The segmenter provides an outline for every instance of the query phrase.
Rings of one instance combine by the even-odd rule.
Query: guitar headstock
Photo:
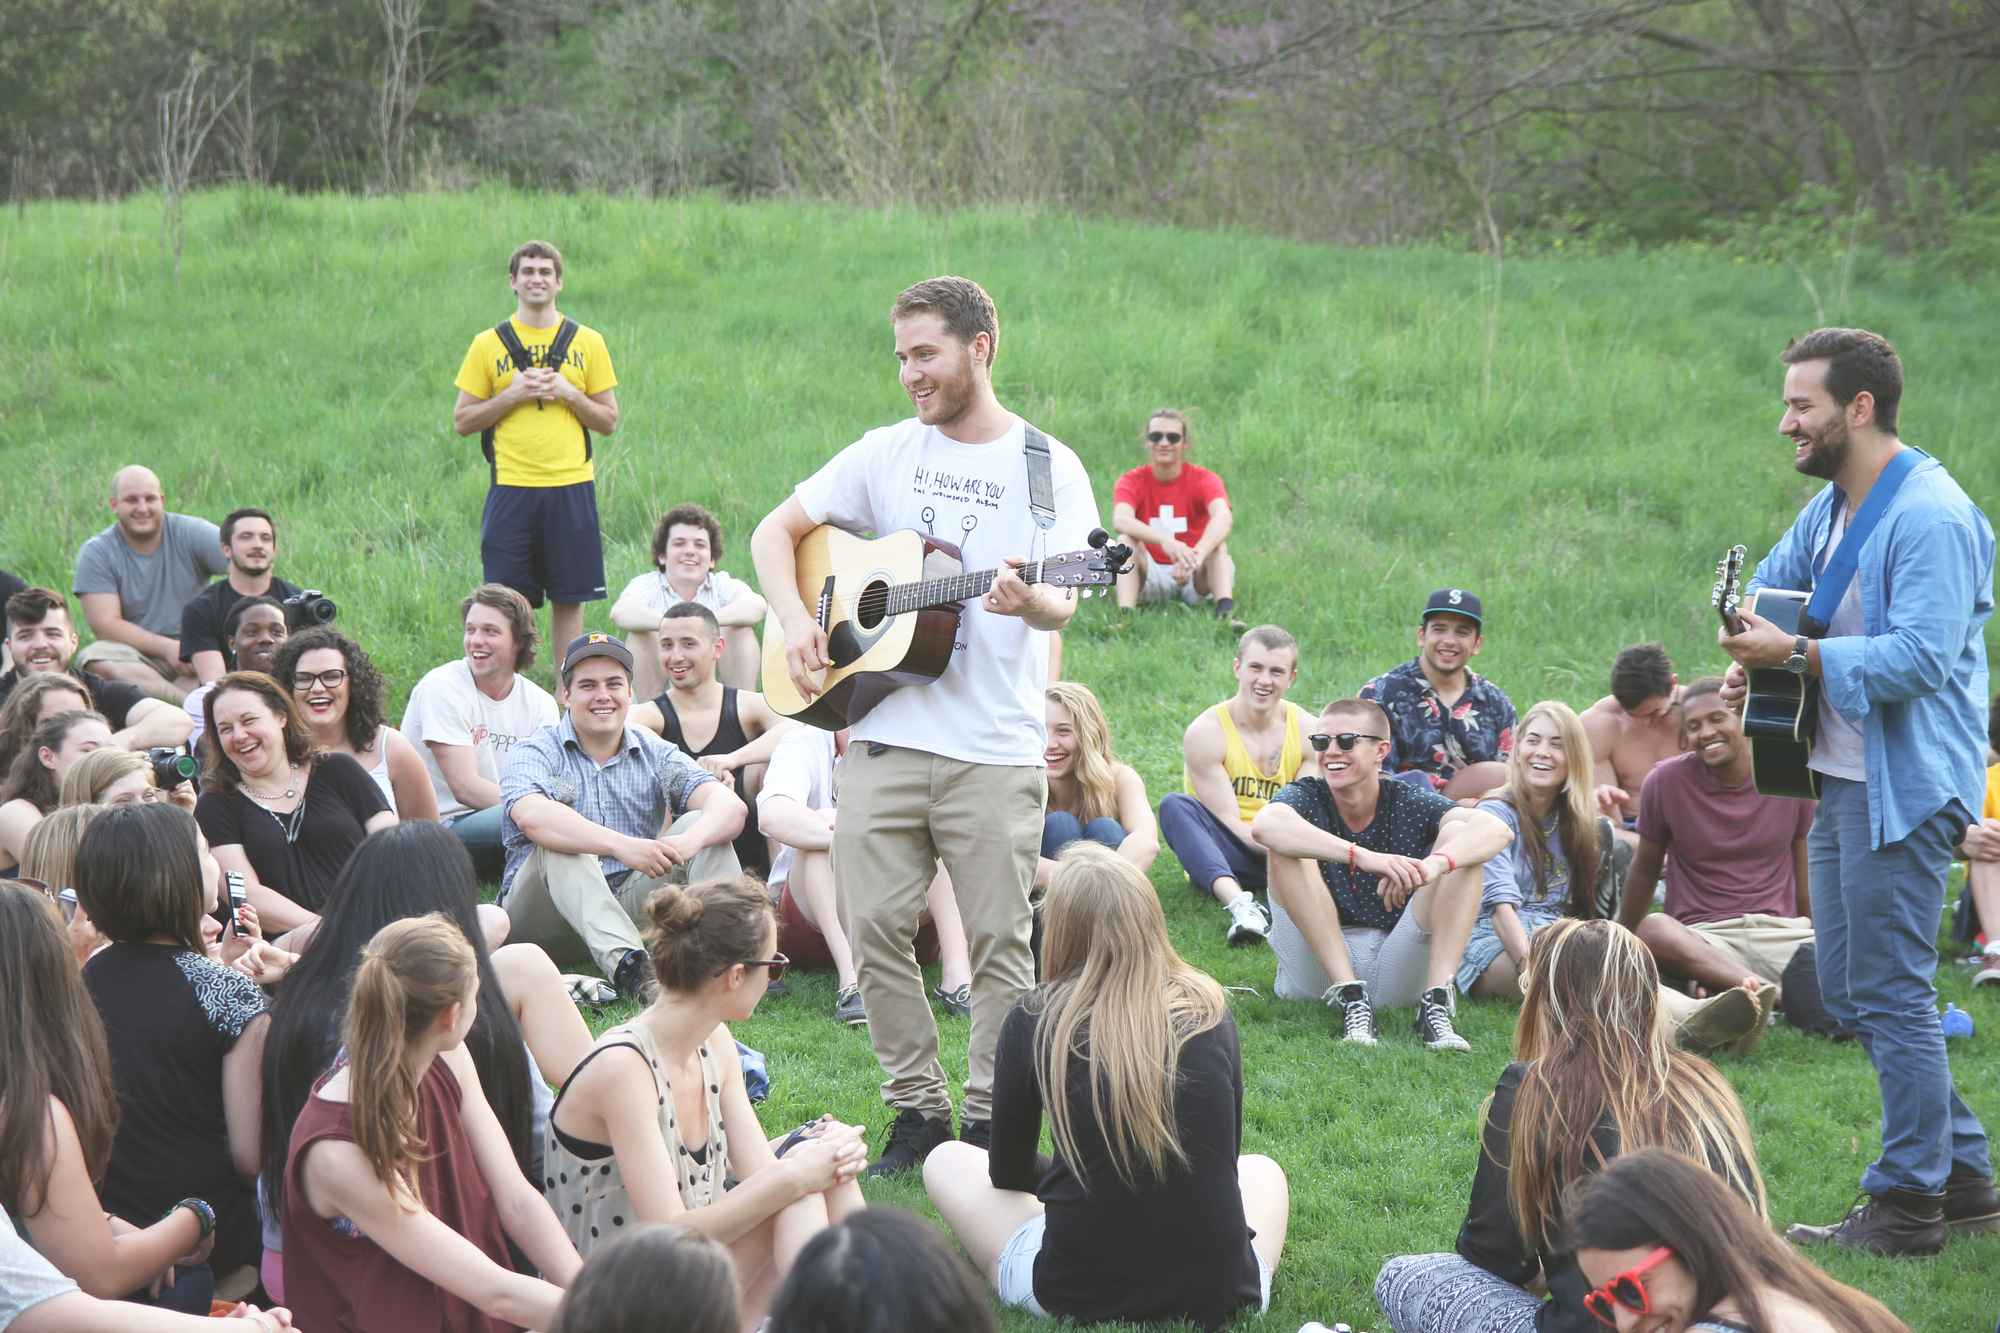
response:
[[[1741,572],[1747,553],[1747,548],[1740,544],[1729,549],[1723,560],[1718,563],[1712,597],[1712,605],[1718,613],[1725,628],[1732,635],[1741,632],[1742,626],[1737,614],[1742,600],[1739,592]]]
[[[1115,584],[1118,574],[1132,557],[1131,547],[1121,544],[1108,544],[1099,548],[1068,552],[1047,557],[1042,562],[1040,577],[1034,581],[1065,588],[1109,587]]]

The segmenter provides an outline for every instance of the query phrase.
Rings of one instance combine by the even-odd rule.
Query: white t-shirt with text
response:
[[[984,445],[963,444],[913,418],[867,433],[798,485],[795,494],[812,521],[880,535],[907,528],[928,533],[961,548],[966,571],[999,568],[1005,556],[1040,557],[1083,548],[1098,518],[1089,477],[1074,451],[1050,438],[1057,522],[1042,544],[1030,513],[1022,424],[1018,417],[1003,437]],[[992,614],[976,599],[962,609],[952,662],[936,682],[897,689],[852,727],[852,742],[888,744],[972,763],[1042,767],[1049,636],[1018,617]]]
[[[506,752],[519,741],[559,719],[554,697],[523,675],[516,673],[512,690],[504,700],[492,700],[479,690],[463,657],[429,671],[411,693],[400,730],[424,758],[436,792],[441,818],[448,822],[475,812],[453,794],[428,742],[473,747],[480,777],[498,784]]]
[[[833,776],[836,756],[834,733],[810,726],[787,732],[774,749],[757,796],[757,807],[760,819],[767,802],[780,796],[793,799],[809,810],[822,810],[836,806]],[[797,852],[793,847],[780,843],[772,861],[767,883],[774,889],[786,883]]]

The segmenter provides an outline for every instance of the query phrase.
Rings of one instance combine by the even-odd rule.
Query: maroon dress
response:
[[[314,1333],[509,1333],[518,1327],[488,1315],[398,1262],[344,1217],[330,1221],[315,1215],[302,1190],[299,1166],[304,1151],[322,1140],[355,1141],[348,1106],[314,1097],[309,1097],[291,1132],[283,1212],[285,1292],[288,1306]],[[426,1210],[471,1242],[504,1270],[512,1267],[494,1199],[477,1166],[460,1116],[461,1087],[442,1059],[436,1059],[419,1085],[418,1129],[426,1150],[414,1169]]]

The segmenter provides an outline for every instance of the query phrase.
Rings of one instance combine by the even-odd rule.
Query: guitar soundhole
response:
[[[872,631],[885,619],[887,612],[888,588],[887,583],[875,582],[865,587],[858,600],[855,619],[865,631]]]

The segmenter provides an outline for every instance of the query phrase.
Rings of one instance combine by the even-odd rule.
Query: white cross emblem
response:
[[[1173,505],[1162,505],[1156,518],[1150,526],[1176,537],[1188,529],[1188,519],[1175,517]]]

